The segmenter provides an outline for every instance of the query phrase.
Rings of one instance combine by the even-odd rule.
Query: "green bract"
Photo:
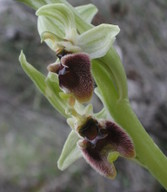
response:
[[[66,105],[67,105],[66,103],[59,95],[59,93],[63,92],[60,89],[58,83],[57,78],[54,73],[53,75],[49,74],[47,78],[33,67],[33,66],[26,61],[25,55],[21,52],[19,59],[23,69],[30,78],[41,92],[48,100],[52,105],[55,108],[64,116],[67,117],[69,116],[65,113]],[[53,82],[54,80],[54,84]]]
[[[82,157],[82,156],[81,152],[77,146],[77,142],[79,141],[79,137],[75,131],[71,131],[71,132],[68,137],[65,143],[60,157],[58,161],[58,167],[60,170],[64,170],[65,169],[70,165],[76,160]]]

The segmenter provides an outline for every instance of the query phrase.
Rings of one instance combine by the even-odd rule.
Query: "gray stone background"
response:
[[[33,11],[25,6],[13,0],[0,0],[0,192],[101,192],[163,192],[165,191],[147,171],[132,162],[120,158],[116,163],[118,174],[117,178],[113,181],[107,179],[102,177],[89,167],[83,159],[80,159],[64,172],[58,171],[56,163],[59,156],[64,142],[70,130],[65,121],[48,103],[45,99],[36,89],[32,83],[22,70],[18,61],[19,51],[23,49],[27,56],[28,61],[46,74],[47,73],[46,66],[55,60],[55,55],[48,48],[45,44],[40,44],[40,40],[36,28],[36,18]],[[160,147],[163,152],[167,154],[167,48],[167,0],[154,0],[150,1],[146,0],[94,0],[90,1],[86,0],[78,1],[70,0],[73,5],[85,4],[91,2],[97,5],[99,12],[93,22],[96,25],[104,22],[118,24],[121,30],[117,38],[117,45],[119,46],[128,79],[129,95],[132,105],[139,118],[148,132]],[[93,101],[96,110],[100,109],[101,104],[95,97]]]

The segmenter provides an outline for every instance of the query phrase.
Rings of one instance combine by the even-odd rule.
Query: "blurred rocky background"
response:
[[[0,0],[0,192],[111,192],[163,192],[165,191],[149,173],[135,163],[120,159],[116,162],[116,166],[118,173],[117,178],[113,181],[107,179],[100,176],[86,164],[84,160],[80,159],[64,172],[60,172],[57,168],[56,162],[60,154],[64,142],[70,130],[65,121],[48,103],[42,95],[38,92],[33,84],[24,73],[19,64],[18,59],[21,48],[26,54],[28,61],[46,74],[47,73],[46,66],[55,60],[55,55],[48,48],[45,44],[40,44],[40,40],[36,28],[36,17],[33,10],[13,0]],[[93,22],[96,25],[104,22],[118,24],[121,30],[117,38],[117,43],[119,51],[122,55],[124,66],[128,77],[129,95],[132,105],[139,118],[148,132],[160,147],[163,152],[167,154],[167,0],[154,0],[150,1],[146,0],[95,0],[89,1],[83,0],[77,1],[71,0],[72,5],[79,5],[89,3],[93,3],[99,8],[99,12]],[[93,101],[97,110],[102,106],[96,98]]]

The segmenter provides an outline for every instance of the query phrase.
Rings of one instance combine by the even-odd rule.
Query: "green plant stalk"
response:
[[[115,83],[116,91],[118,92],[119,98],[117,99],[121,99],[128,98],[127,77],[126,79],[126,76],[125,71],[120,58],[116,51],[112,46],[105,56],[99,59],[98,60],[104,64],[108,69],[110,72],[113,79],[113,82]]]
[[[167,159],[165,156],[147,133],[133,111],[128,100],[122,100],[111,110],[114,111],[114,117],[115,121],[119,123],[128,133],[133,139],[135,147],[136,153],[136,157],[137,161],[141,164],[152,173],[152,174],[167,190]]]
[[[137,162],[138,162],[152,173],[157,180],[167,189],[167,159],[165,156],[147,133],[139,121],[132,109],[127,98],[128,98],[127,85],[126,75],[121,61],[118,55],[112,47],[107,54],[103,58],[97,59],[92,61],[92,73],[102,95],[104,104],[106,108],[117,123],[119,123],[127,132],[133,140],[135,147],[137,156],[136,157]],[[70,7],[75,14],[76,23],[80,33],[84,32],[93,27],[91,24],[88,24],[83,21],[71,5],[64,1],[58,0],[64,3],[69,7]]]
[[[122,99],[118,99],[117,95],[113,91],[113,85],[111,88],[111,84],[112,78],[108,74],[110,73],[108,65],[111,63],[117,65],[117,58],[111,54],[117,54],[114,52],[110,52],[110,57],[108,54],[108,63],[101,63],[97,60],[92,62],[92,72],[95,79],[97,85],[102,96],[104,105],[108,110],[110,114],[113,118],[122,128],[126,130],[131,137],[134,143],[136,152],[136,159],[139,164],[143,166],[150,171],[155,178],[167,189],[167,159],[165,156],[147,133],[133,111],[127,98]]]

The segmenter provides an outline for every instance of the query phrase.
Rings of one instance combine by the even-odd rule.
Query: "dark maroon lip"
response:
[[[48,66],[48,70],[58,74],[59,84],[62,89],[66,92],[73,94],[74,97],[81,103],[89,101],[92,96],[94,87],[93,80],[91,73],[91,63],[88,54],[84,53],[75,53],[71,54],[64,52],[63,52],[59,55],[58,55],[60,59],[60,63],[55,65],[52,65]]]
[[[96,170],[103,175],[109,177],[114,178],[116,174],[116,171],[114,166],[112,162],[108,162],[107,158],[108,158],[109,153],[114,152],[118,152],[119,155],[128,158],[134,158],[135,156],[135,151],[133,143],[131,139],[127,133],[115,123],[110,121],[104,120],[101,121],[89,116],[84,124],[77,129],[77,130],[79,134],[83,139],[79,145],[84,157],[89,164]]]

